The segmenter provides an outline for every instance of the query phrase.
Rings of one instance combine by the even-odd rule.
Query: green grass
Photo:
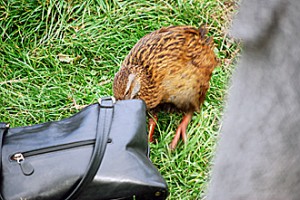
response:
[[[156,135],[158,142],[151,145],[151,158],[168,183],[170,191],[169,199],[203,199],[205,190],[208,183],[212,160],[220,127],[227,87],[232,69],[232,60],[238,50],[237,44],[227,37],[227,32],[234,9],[228,0],[160,0],[153,1],[139,0],[126,1],[106,0],[69,1],[49,0],[0,0],[0,121],[10,123],[12,127],[40,123],[52,120],[57,120],[70,116],[78,111],[76,105],[84,105],[94,103],[101,96],[112,95],[112,80],[122,61],[133,46],[142,36],[163,26],[176,25],[192,25],[198,27],[204,23],[208,26],[210,35],[214,38],[216,46],[215,51],[222,64],[214,71],[211,81],[211,86],[204,104],[200,113],[196,113],[188,129],[188,144],[180,144],[174,152],[170,152],[167,148],[180,121],[180,115],[160,113],[158,127]]]

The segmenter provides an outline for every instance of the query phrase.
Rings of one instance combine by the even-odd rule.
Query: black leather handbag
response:
[[[115,102],[110,97],[100,99],[98,103],[88,106],[70,118],[31,126],[12,128],[1,122],[0,133],[0,171],[1,178],[0,187],[1,191],[0,198],[4,200],[69,200],[77,199],[86,200],[119,199],[165,199],[168,195],[167,185],[163,178],[148,158],[148,146],[146,128],[145,103],[140,100],[127,100]]]

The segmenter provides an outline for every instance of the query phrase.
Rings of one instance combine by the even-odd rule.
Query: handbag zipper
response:
[[[15,161],[18,163],[21,169],[23,174],[27,176],[33,174],[34,170],[33,166],[28,162],[26,158],[37,155],[59,151],[79,147],[90,145],[92,145],[95,143],[95,139],[90,140],[82,141],[72,143],[59,145],[50,147],[42,148],[40,149],[23,152],[19,152],[15,153],[11,156],[10,155],[10,160]]]

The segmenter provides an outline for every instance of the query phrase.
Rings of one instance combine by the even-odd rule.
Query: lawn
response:
[[[66,1],[54,0],[0,0],[0,121],[9,122],[12,127],[40,123],[65,118],[79,111],[81,105],[95,103],[100,96],[112,95],[112,83],[114,75],[118,70],[122,61],[133,46],[142,36],[163,26],[176,25],[192,25],[198,27],[202,24],[207,24],[209,35],[213,37],[216,45],[215,51],[220,61],[220,66],[215,69],[211,81],[211,87],[200,113],[195,113],[188,129],[188,144],[180,143],[177,149],[173,152],[168,150],[168,146],[180,121],[181,115],[160,113],[158,127],[156,132],[157,143],[151,145],[151,159],[168,183],[170,191],[169,200],[186,199],[203,199],[208,180],[220,128],[226,94],[233,67],[233,59],[238,51],[238,46],[228,36],[228,30],[235,8],[232,1],[226,0],[160,0],[155,1],[137,0],[123,1],[109,0]]]

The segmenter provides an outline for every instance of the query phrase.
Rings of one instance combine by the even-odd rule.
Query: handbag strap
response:
[[[9,125],[5,123],[0,123],[0,174],[1,176],[2,168],[2,144],[4,136],[5,131],[8,129]],[[0,194],[0,200],[4,200],[4,197],[3,199],[1,192]]]
[[[106,146],[108,142],[108,136],[109,134],[112,121],[113,114],[113,110],[115,101],[113,97],[105,97],[100,99],[99,100],[99,111],[97,127],[96,138],[95,144],[91,159],[86,171],[83,176],[83,177],[73,191],[69,195],[65,200],[70,200],[77,199],[83,189],[92,181],[98,170],[102,161],[106,148]]]

